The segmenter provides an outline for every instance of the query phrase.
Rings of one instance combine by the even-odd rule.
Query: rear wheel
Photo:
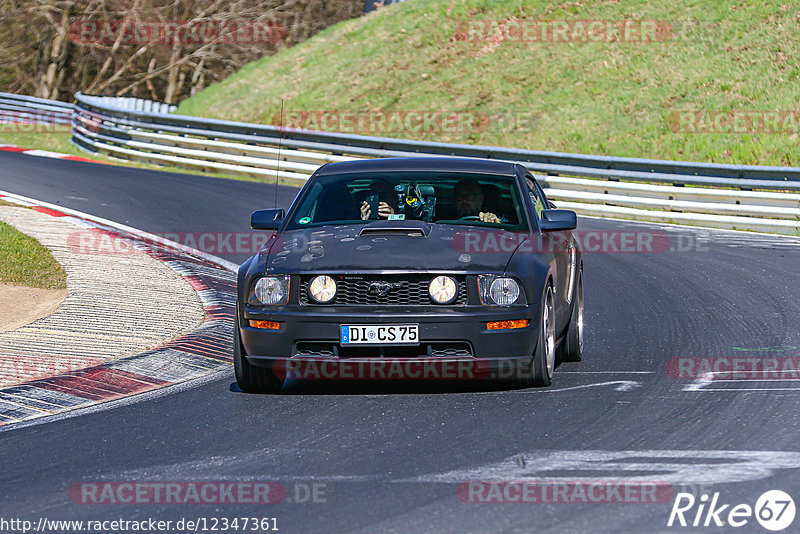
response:
[[[558,358],[560,362],[578,362],[582,360],[584,333],[584,298],[582,268],[577,273],[573,307],[570,322],[567,329],[565,338],[559,349]]]
[[[234,331],[234,366],[236,381],[241,390],[250,393],[277,393],[281,388],[284,381],[276,377],[271,369],[255,366],[249,363],[246,357],[241,341],[239,325],[238,311],[237,313]]]
[[[555,319],[552,286],[548,285],[542,307],[540,318],[538,341],[531,364],[529,375],[525,381],[525,386],[536,386],[540,387],[549,386],[551,383],[555,366]]]

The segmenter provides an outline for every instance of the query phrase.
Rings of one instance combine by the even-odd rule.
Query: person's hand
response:
[[[394,214],[394,209],[385,202],[380,202],[378,206],[378,216],[382,218],[388,218],[389,214]],[[369,204],[365,200],[360,207],[362,221],[370,218],[371,214],[371,210]]]
[[[379,217],[386,218],[388,219],[388,215],[394,214],[394,209],[385,202],[380,202],[379,204],[378,213]]]
[[[500,224],[502,222],[496,214],[489,212],[480,212],[479,215],[480,221],[490,223],[496,223]]]

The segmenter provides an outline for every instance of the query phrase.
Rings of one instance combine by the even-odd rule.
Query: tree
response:
[[[231,74],[249,62],[306,39],[330,25],[360,15],[364,3],[360,0],[83,0],[3,0],[0,4],[0,70],[0,91],[29,94],[46,98],[70,100],[76,91],[92,94],[141,97],[174,103]]]

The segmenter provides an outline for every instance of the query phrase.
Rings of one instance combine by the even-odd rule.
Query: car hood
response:
[[[270,248],[267,263],[267,272],[297,272],[308,271],[347,272],[369,270],[453,271],[476,272],[502,272],[516,249],[525,237],[521,234],[462,225],[429,224],[415,221],[400,222],[376,221],[368,224],[342,225],[291,231],[278,236]]]

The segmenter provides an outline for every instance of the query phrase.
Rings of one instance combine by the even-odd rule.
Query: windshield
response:
[[[286,229],[291,230],[331,224],[356,224],[382,220],[396,221],[415,220],[434,223],[463,224],[515,230],[526,230],[526,222],[513,177],[462,173],[421,172],[393,173],[361,173],[350,175],[334,175],[317,177],[289,218]]]

